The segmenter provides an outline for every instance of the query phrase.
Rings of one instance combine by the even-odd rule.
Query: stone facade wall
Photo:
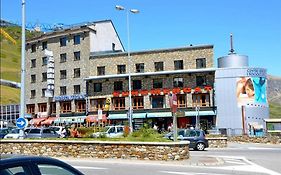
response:
[[[207,138],[209,144],[209,148],[226,148],[227,146],[227,139],[228,141],[227,137],[219,137],[217,138]]]
[[[232,142],[247,143],[264,143],[277,144],[281,144],[281,137],[275,136],[259,137],[240,136],[235,136],[237,137],[229,137],[228,140]]]
[[[63,141],[41,140],[1,140],[1,153],[6,154],[16,154],[33,155],[37,155],[57,157],[66,157],[89,158],[97,158],[104,159],[108,158],[115,159],[126,159],[149,160],[182,160],[189,159],[189,146],[188,142],[166,143],[132,142],[109,142],[87,141]]]

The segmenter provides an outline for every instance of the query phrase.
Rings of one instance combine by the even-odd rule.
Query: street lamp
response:
[[[195,129],[200,129],[200,114],[199,116],[200,106],[198,105],[197,104],[195,108],[196,110],[196,122]]]
[[[123,6],[117,5],[115,6],[116,10],[126,10],[126,14],[127,16],[126,20],[127,24],[127,37],[128,43],[127,48],[128,60],[129,76],[128,74],[129,94],[129,109],[128,113],[129,117],[129,124],[131,133],[133,131],[132,120],[132,115],[133,113],[132,108],[132,104],[131,87],[131,64],[130,47],[130,43],[129,26],[129,14],[130,12],[134,14],[139,13],[139,10],[135,9],[129,9],[131,10],[125,9]]]

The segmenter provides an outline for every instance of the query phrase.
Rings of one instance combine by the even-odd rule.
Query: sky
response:
[[[75,24],[85,22],[111,19],[125,48],[127,51],[127,24],[126,11],[116,11],[115,5],[121,5],[128,9],[137,9],[141,12],[137,14],[129,13],[129,25],[130,51],[138,51],[182,47],[191,45],[202,45],[209,44],[214,45],[214,67],[217,67],[217,58],[227,55],[230,49],[230,33],[233,33],[233,40],[235,53],[249,56],[249,67],[257,67],[266,68],[269,75],[281,76],[281,0],[182,0],[78,0],[25,0],[26,4],[26,22],[32,24],[40,23],[54,25],[60,23],[67,25]],[[7,20],[13,22],[20,23],[22,18],[21,11],[21,4],[22,0],[1,0],[1,19]]]

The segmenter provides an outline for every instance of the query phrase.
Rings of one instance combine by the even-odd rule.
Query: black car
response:
[[[193,150],[203,151],[204,149],[209,147],[208,141],[205,137],[205,133],[203,130],[195,129],[179,129],[178,132],[177,139],[180,140],[186,140],[190,141],[190,143],[189,147],[195,149]],[[171,132],[167,134],[164,136],[169,139],[173,140],[173,132]]]
[[[0,174],[3,175],[40,175],[44,174],[61,175],[84,175],[80,171],[65,163],[56,159],[46,157],[32,156],[19,156],[5,155],[1,155],[0,164]]]

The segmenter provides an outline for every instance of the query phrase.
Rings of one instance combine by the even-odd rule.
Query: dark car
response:
[[[84,175],[80,171],[69,165],[63,162],[56,159],[46,157],[30,156],[21,156],[1,155],[0,164],[0,174],[3,175],[40,175],[44,174],[61,175]]]
[[[3,139],[5,136],[6,135],[9,133],[10,129],[8,128],[1,128],[0,131],[0,139]]]
[[[203,151],[204,149],[209,147],[208,141],[205,137],[205,132],[203,130],[193,129],[179,129],[178,131],[178,135],[177,139],[180,140],[186,140],[190,141],[190,143],[189,147],[194,149],[195,150]],[[169,139],[173,140],[173,132],[171,132],[167,134],[164,136]]]

